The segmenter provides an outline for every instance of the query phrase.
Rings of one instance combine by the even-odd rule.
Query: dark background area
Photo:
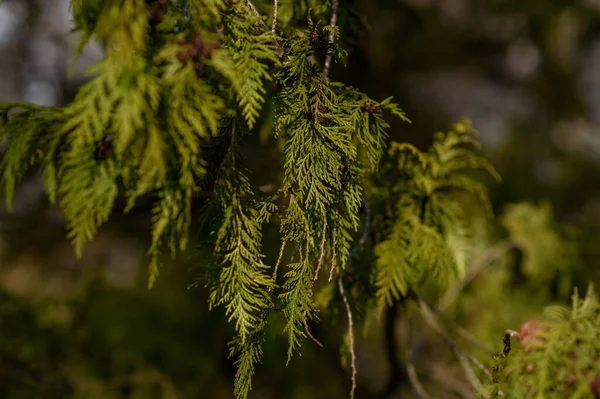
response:
[[[505,180],[490,186],[495,210],[500,215],[511,202],[549,203],[557,225],[576,229],[581,264],[573,273],[573,283],[582,287],[589,281],[600,282],[600,82],[600,2],[596,0],[355,0],[350,2],[369,25],[350,52],[347,69],[335,64],[330,77],[355,86],[377,100],[393,95],[413,123],[392,122],[391,137],[427,148],[433,133],[466,115],[481,133],[482,150]],[[227,343],[233,332],[220,309],[208,311],[205,289],[186,289],[201,270],[199,254],[185,253],[163,267],[155,288],[148,292],[145,251],[149,242],[149,211],[142,206],[127,215],[117,211],[78,261],[65,235],[65,225],[59,208],[48,206],[40,178],[31,172],[17,191],[12,214],[0,206],[0,398],[232,398],[234,367],[227,357]],[[87,45],[72,77],[67,74],[77,36],[72,33],[67,0],[4,0],[0,6],[0,102],[21,101],[60,106],[68,102],[85,79],[83,70],[103,57],[98,43]],[[285,367],[286,340],[275,320],[256,376],[251,398],[346,398],[350,383],[341,346],[345,325],[316,324],[310,328],[324,342],[324,349],[305,341],[302,354]],[[496,274],[482,275],[464,295],[453,317],[485,344],[499,350],[504,329],[514,328],[541,309],[543,302],[568,300],[564,294],[533,300],[527,289],[512,291],[508,300]],[[397,373],[394,392],[387,396],[386,387],[394,377],[385,328],[393,330],[397,339],[392,349],[401,360],[406,358],[420,326],[408,308],[404,315],[391,321],[371,317],[367,335],[357,328],[359,384],[358,397],[410,397],[410,385]],[[446,346],[433,337],[418,358],[417,367],[436,398],[474,398]],[[261,140],[258,132],[251,137],[247,154],[256,184],[270,184],[278,167],[272,139]],[[265,250],[271,262],[279,245],[273,232],[265,235]],[[269,11],[270,1],[256,2],[260,9]],[[493,242],[506,234],[499,228]],[[492,362],[487,353],[479,353],[485,361]]]

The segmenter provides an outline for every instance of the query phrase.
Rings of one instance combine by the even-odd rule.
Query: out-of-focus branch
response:
[[[406,375],[400,362],[397,355],[398,351],[395,331],[398,315],[398,302],[394,302],[394,304],[386,309],[386,313],[384,329],[385,339],[384,343],[387,362],[389,366],[389,372],[388,381],[383,390],[377,397],[381,399],[387,398],[395,393],[399,385],[406,380]]]
[[[456,282],[446,293],[442,298],[434,313],[440,318],[448,308],[460,294],[468,284],[472,281],[489,265],[501,258],[504,254],[512,249],[520,247],[514,240],[508,239],[498,243],[485,251],[474,261],[466,275],[462,280]],[[467,331],[463,328],[459,326],[454,326],[454,331],[473,345],[479,349],[489,354],[494,354],[491,350],[482,345]],[[413,363],[416,359],[421,351],[425,342],[425,338],[421,338],[415,345],[411,354],[409,363]]]
[[[482,255],[475,260],[469,269],[465,277],[453,285],[446,293],[441,300],[437,308],[442,314],[447,309],[469,283],[477,276],[489,265],[503,256],[506,252],[519,247],[519,244],[513,240],[507,239],[484,251]]]
[[[332,6],[332,13],[330,21],[330,26],[335,27],[337,23],[337,13],[339,5],[339,0],[334,0]],[[325,60],[323,73],[324,73],[325,78],[328,78],[329,73],[331,65],[332,58],[331,54],[328,54]],[[329,42],[333,43],[335,38],[333,33],[330,33]]]
[[[457,357],[466,375],[467,379],[475,391],[482,397],[489,398],[489,394],[484,389],[470,364],[469,358],[456,342],[452,338],[442,327],[439,323],[435,314],[419,294],[419,303],[422,317],[430,327],[444,338],[448,343]]]
[[[344,287],[343,283],[342,278],[338,278],[338,284],[339,290],[344,302],[348,319],[348,329],[350,344],[351,365],[352,373],[352,385],[350,393],[350,398],[354,399],[354,394],[356,387],[356,378],[357,374],[356,361],[355,347],[353,327],[353,317],[352,313],[346,293]]]
[[[276,27],[278,10],[278,0],[274,0],[274,8],[273,17],[272,28],[272,32],[275,36],[276,31]]]

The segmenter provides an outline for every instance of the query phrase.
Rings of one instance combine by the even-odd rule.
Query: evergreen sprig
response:
[[[167,247],[173,255],[187,247],[193,202],[201,188],[212,190],[206,209],[213,225],[204,240],[211,241],[212,265],[219,272],[208,282],[210,307],[223,306],[238,335],[229,344],[238,367],[234,389],[237,396],[244,399],[251,388],[251,379],[261,358],[268,314],[280,300],[288,339],[288,362],[309,334],[307,321],[318,318],[313,289],[320,272],[328,268],[330,278],[347,267],[355,235],[361,225],[360,211],[365,191],[378,211],[372,222],[375,266],[362,274],[374,274],[375,293],[381,308],[388,305],[412,288],[428,284],[442,286],[465,269],[471,228],[457,192],[476,197],[491,212],[486,188],[466,172],[480,168],[497,177],[492,167],[476,153],[475,132],[466,120],[437,135],[429,152],[422,152],[408,144],[388,143],[386,112],[409,122],[402,110],[390,98],[377,102],[353,87],[329,80],[323,70],[330,59],[341,63],[347,54],[339,44],[339,28],[308,19],[305,30],[292,30],[290,25],[309,12],[319,18],[330,17],[332,2],[280,1],[281,37],[273,35],[250,2],[217,0],[146,1],[142,0],[71,0],[76,29],[82,33],[76,55],[92,37],[104,44],[105,58],[89,69],[90,78],[70,104],[61,108],[14,104],[0,104],[0,136],[11,143],[0,164],[0,188],[9,206],[18,183],[32,166],[40,166],[50,200],[59,202],[68,221],[68,234],[78,256],[121,201],[125,212],[133,208],[141,197],[152,198],[149,286],[157,279],[162,251]],[[272,68],[277,68],[275,133],[283,143],[282,163],[283,175],[276,205],[253,187],[242,153],[242,133],[255,127],[268,97],[263,84],[272,79]],[[286,256],[281,286],[277,286],[279,260],[273,271],[265,262],[262,249],[263,227],[275,212]],[[354,307],[350,282],[338,280],[349,322]]]
[[[491,213],[491,208],[485,187],[466,172],[475,169],[483,169],[498,180],[498,175],[489,163],[475,152],[479,145],[476,139],[476,132],[467,120],[453,125],[447,133],[439,133],[434,136],[434,141],[429,151],[425,153],[408,144],[393,142],[389,150],[389,166],[381,173],[370,197],[387,208],[379,222],[382,227],[388,229],[387,238],[376,245],[374,249],[376,257],[375,284],[380,312],[412,288],[419,289],[424,283],[444,289],[453,278],[464,273],[465,261],[468,257],[470,232],[468,220],[456,192],[465,192],[478,198],[486,212]]]
[[[223,220],[217,233],[214,252],[217,261],[222,269],[219,281],[212,285],[209,303],[213,306],[225,304],[226,312],[230,319],[235,321],[236,329],[243,344],[263,323],[264,312],[273,306],[270,293],[275,286],[271,276],[266,273],[269,267],[261,262],[264,257],[261,253],[262,235],[262,226],[272,213],[274,205],[268,202],[258,202],[253,198],[255,194],[247,175],[247,170],[239,153],[239,141],[236,123],[232,120],[227,129],[232,143],[225,157],[215,184],[214,199],[220,204]]]
[[[335,43],[329,42],[329,34],[337,34],[337,28],[315,24],[309,19],[308,29],[296,33],[283,45],[291,50],[283,65],[278,80],[282,86],[277,113],[277,129],[283,133],[284,147],[284,176],[282,190],[289,195],[289,204],[281,223],[283,241],[295,244],[296,250],[295,260],[288,264],[288,271],[284,276],[283,292],[279,297],[285,303],[284,311],[287,321],[285,329],[289,342],[288,360],[306,335],[305,328],[307,320],[315,316],[312,287],[325,258],[329,258],[330,277],[338,267],[343,269],[347,261],[353,236],[359,226],[359,214],[363,189],[361,180],[365,170],[359,158],[359,152],[365,151],[372,170],[376,169],[384,147],[388,125],[380,115],[386,109],[406,120],[401,110],[388,99],[379,104],[353,88],[337,83],[331,83],[322,73],[315,61],[328,55],[338,58],[344,53]]]
[[[258,119],[265,98],[266,91],[263,83],[273,79],[269,71],[269,67],[276,67],[279,63],[278,50],[271,33],[262,29],[259,23],[261,17],[248,15],[247,7],[242,3],[237,3],[232,6],[232,11],[225,16],[225,26],[229,29],[226,33],[228,38],[225,44],[229,49],[235,69],[230,78],[236,91],[242,114],[251,130]]]

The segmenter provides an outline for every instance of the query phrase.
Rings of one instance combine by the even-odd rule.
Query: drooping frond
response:
[[[408,243],[406,239],[407,233],[405,225],[399,223],[394,226],[392,233],[383,241],[377,244],[374,249],[376,257],[376,269],[377,271],[375,284],[379,313],[387,307],[391,307],[396,300],[407,294],[409,284],[413,279],[411,266],[408,262]]]
[[[265,322],[256,327],[256,329],[248,339],[244,340],[239,336],[233,339],[229,344],[229,358],[237,357],[235,364],[237,368],[234,385],[234,392],[237,398],[246,399],[252,388],[252,376],[254,375],[256,366],[262,360],[263,351]]]
[[[263,30],[258,22],[260,18],[249,14],[248,9],[242,1],[233,5],[231,12],[226,14],[224,23],[228,30],[228,40],[223,44],[228,50],[233,63],[233,67],[230,78],[236,91],[240,108],[249,128],[253,128],[265,99],[266,90],[263,84],[268,81],[273,79],[269,72],[269,68],[278,65],[277,47],[272,34]]]
[[[55,157],[62,138],[54,133],[61,119],[61,111],[56,109],[25,104],[9,103],[0,106],[0,140],[10,139],[10,144],[2,158],[0,165],[0,190],[8,208],[11,209],[15,189],[25,174],[33,164],[40,162],[43,173],[45,177],[46,188],[52,201],[56,196],[57,178],[56,178],[58,166]]]
[[[479,147],[475,132],[467,120],[453,125],[448,132],[436,134],[431,148],[425,153],[408,144],[392,143],[389,150],[388,166],[382,171],[372,192],[375,201],[386,203],[388,223],[392,223],[387,238],[376,246],[375,253],[377,258],[375,283],[380,309],[411,287],[418,288],[425,283],[436,285],[442,291],[453,278],[465,273],[474,238],[469,225],[469,218],[461,201],[460,193],[465,193],[479,200],[485,212],[491,215],[491,207],[485,186],[467,173],[474,169],[483,169],[496,178],[500,178],[491,166],[474,151]],[[377,196],[384,196],[380,201]]]
[[[223,220],[216,236],[215,251],[218,261],[223,264],[220,280],[211,288],[210,306],[225,305],[226,313],[234,323],[243,343],[262,322],[262,313],[272,307],[270,292],[274,287],[274,283],[266,271],[268,267],[262,261],[261,247],[262,241],[262,225],[270,215],[272,209],[268,203],[259,204],[252,198],[254,192],[250,184],[246,169],[238,152],[238,127],[231,121],[226,132],[231,138],[231,146],[222,164],[215,186],[215,200],[219,202],[223,216]]]
[[[219,228],[216,232],[213,262],[220,264],[221,270],[218,280],[210,282],[210,307],[224,305],[229,320],[234,322],[238,336],[234,340],[231,347],[231,356],[238,356],[236,363],[238,367],[235,382],[235,390],[237,397],[245,397],[251,388],[251,378],[254,373],[255,364],[260,360],[262,352],[262,337],[264,333],[266,315],[273,306],[271,296],[275,283],[267,271],[269,267],[263,263],[263,256],[261,252],[263,226],[273,211],[273,204],[258,199],[249,179],[247,169],[239,152],[240,138],[241,134],[234,119],[224,122],[222,130],[225,138],[231,142],[216,178],[213,202],[220,210],[222,217]]]
[[[329,42],[329,34],[337,34],[337,28],[315,24],[309,19],[308,29],[293,36],[283,45],[295,50],[284,62],[278,81],[282,86],[276,115],[277,127],[284,141],[284,169],[283,192],[288,195],[289,203],[282,220],[281,229],[284,241],[295,244],[296,249],[295,260],[289,264],[280,298],[285,303],[284,312],[287,319],[285,330],[288,335],[290,357],[305,335],[306,319],[314,317],[313,286],[314,275],[320,271],[326,253],[331,277],[337,269],[343,269],[348,259],[353,238],[360,224],[359,212],[363,193],[362,177],[366,170],[361,160],[368,162],[371,170],[376,170],[385,146],[387,124],[381,114],[386,110],[406,120],[401,110],[388,99],[379,103],[354,89],[328,80],[314,61],[329,55],[338,58],[344,53],[335,43]]]

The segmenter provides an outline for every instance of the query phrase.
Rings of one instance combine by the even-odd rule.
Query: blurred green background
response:
[[[351,21],[364,29],[361,36],[353,36],[342,30],[345,40],[354,45],[346,69],[334,65],[331,77],[356,86],[377,100],[393,95],[413,122],[410,126],[392,121],[392,138],[426,148],[434,132],[463,116],[471,117],[481,136],[483,151],[505,180],[490,188],[499,223],[489,240],[490,246],[509,236],[526,241],[523,268],[502,268],[502,264],[514,264],[518,254],[479,274],[451,309],[448,317],[488,348],[498,352],[505,328],[514,328],[540,312],[544,304],[567,301],[574,285],[583,288],[590,280],[600,284],[600,119],[600,0],[350,0],[341,2],[340,22]],[[168,260],[154,289],[148,292],[145,251],[149,242],[149,210],[142,205],[126,216],[118,208],[78,262],[65,236],[65,224],[59,209],[48,206],[40,180],[33,171],[18,190],[13,213],[0,206],[0,398],[231,398],[235,368],[227,357],[227,343],[234,332],[220,309],[208,311],[205,290],[187,287],[202,271],[203,250],[182,254],[174,261]],[[0,6],[0,101],[26,101],[47,105],[64,105],[85,80],[83,70],[103,57],[98,43],[87,45],[72,77],[67,72],[76,37],[68,33],[71,28],[68,0],[4,0]],[[402,366],[422,336],[427,338],[414,362],[423,382],[434,398],[474,398],[447,346],[425,327],[410,305],[393,318],[368,317],[368,335],[358,331],[358,398],[398,398],[413,397]],[[333,326],[324,322],[310,328],[324,344],[324,349],[305,341],[302,354],[285,367],[286,342],[276,318],[265,346],[265,356],[255,378],[251,398],[347,398],[350,385],[344,351],[345,318]],[[249,139],[247,154],[256,184],[273,184],[278,166],[277,145],[273,139],[261,140],[258,132]],[[280,244],[273,229],[266,231],[265,251],[272,263]],[[475,348],[473,353],[490,365],[490,351]],[[258,8],[268,14],[270,1],[257,1]],[[350,4],[361,18],[344,11]],[[506,208],[517,201],[533,204]]]

